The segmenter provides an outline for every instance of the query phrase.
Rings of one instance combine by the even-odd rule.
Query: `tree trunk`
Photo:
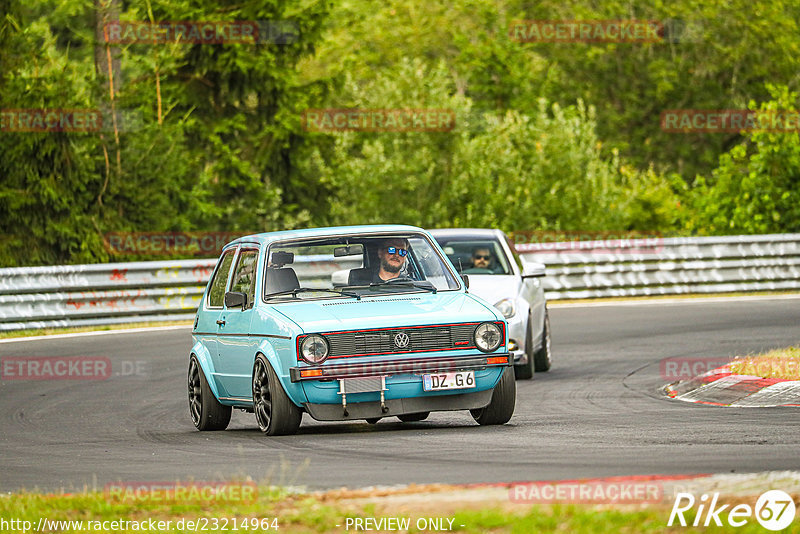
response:
[[[121,85],[121,70],[119,48],[106,42],[105,31],[106,24],[119,22],[120,6],[120,0],[94,0],[95,12],[95,35],[96,39],[95,50],[95,65],[98,78],[105,90],[106,94],[116,96],[119,92]],[[111,62],[111,67],[109,70],[109,58]]]

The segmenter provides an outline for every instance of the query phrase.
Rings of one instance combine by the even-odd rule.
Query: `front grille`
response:
[[[381,330],[358,331],[324,334],[330,345],[330,358],[338,358],[351,356],[431,351],[466,348],[474,347],[473,332],[478,323],[471,324],[443,325],[424,327],[404,327]],[[398,334],[408,336],[408,343],[405,347],[396,345],[395,340]]]
[[[379,392],[385,390],[384,382],[380,376],[374,377],[344,378],[340,380],[340,393],[348,394],[352,393],[375,392]]]

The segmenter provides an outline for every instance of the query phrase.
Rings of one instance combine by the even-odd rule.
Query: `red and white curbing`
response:
[[[791,380],[734,374],[730,371],[730,365],[725,365],[691,379],[670,384],[663,388],[668,396],[681,401],[710,405],[736,407],[757,407],[800,406],[800,380]]]

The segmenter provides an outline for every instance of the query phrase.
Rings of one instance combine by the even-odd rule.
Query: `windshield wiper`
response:
[[[299,293],[306,292],[321,292],[321,291],[333,293],[344,296],[353,297],[360,301],[362,296],[356,293],[340,290],[321,288],[311,288],[301,287],[288,290],[271,293],[264,296],[267,298],[278,296],[289,295],[295,296]]]
[[[431,283],[424,284],[410,279],[401,279],[399,280],[395,278],[386,281],[375,283],[371,283],[369,287],[394,286],[412,286],[416,288],[430,291],[435,294],[438,292],[437,288]]]

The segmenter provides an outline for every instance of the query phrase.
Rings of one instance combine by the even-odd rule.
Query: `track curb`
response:
[[[749,375],[735,374],[731,372],[730,365],[727,364],[693,378],[668,384],[663,389],[668,397],[685,402],[717,406],[751,408],[787,406],[794,407],[800,406],[800,380],[792,380],[776,378],[766,378]]]

